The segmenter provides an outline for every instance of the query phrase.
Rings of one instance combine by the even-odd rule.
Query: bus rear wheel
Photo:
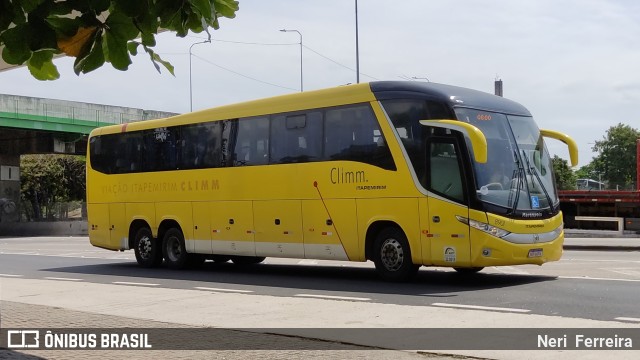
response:
[[[143,227],[138,229],[134,238],[134,251],[136,259],[139,265],[148,268],[155,267],[161,264],[163,259],[163,253],[158,240],[153,238],[150,228]]]
[[[162,246],[165,260],[168,267],[174,269],[181,269],[186,267],[189,263],[189,255],[186,250],[183,233],[179,229],[171,228],[164,234]]]
[[[404,281],[408,280],[415,275],[420,266],[412,264],[410,246],[404,233],[398,228],[393,227],[382,230],[377,236],[374,243],[374,250],[373,259],[377,272],[382,279],[389,281]]]

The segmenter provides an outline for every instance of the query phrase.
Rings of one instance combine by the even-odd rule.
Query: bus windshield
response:
[[[552,209],[559,201],[556,190],[551,159],[543,141],[541,134],[532,117],[508,115],[498,113],[466,108],[456,108],[455,112],[458,119],[472,124],[482,130],[487,140],[488,156],[487,162],[483,164],[474,161],[473,165],[476,175],[476,191],[478,200],[504,208],[508,212],[522,212],[529,213]]]

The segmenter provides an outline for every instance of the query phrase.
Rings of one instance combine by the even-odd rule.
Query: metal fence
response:
[[[18,205],[17,209],[18,213],[18,222],[49,221],[87,220],[87,216],[86,203],[81,201],[63,202],[57,202],[49,206],[41,206],[39,210],[34,208],[32,204],[28,202],[22,201]]]

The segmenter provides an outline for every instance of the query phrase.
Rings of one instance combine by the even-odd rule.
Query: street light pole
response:
[[[358,2],[359,1],[355,0],[355,21],[356,29],[355,33],[356,39],[356,72],[357,82],[355,83],[360,83],[359,59],[359,44],[358,23]]]
[[[190,46],[189,51],[189,85],[190,105],[190,109],[191,113],[193,111],[192,86],[192,49],[194,45],[205,43],[209,43],[212,41],[209,39],[204,41],[194,43]]]
[[[284,32],[297,32],[300,38],[299,44],[300,46],[300,90],[302,93],[303,89],[303,49],[302,34],[297,30],[292,30],[282,29],[279,31]]]

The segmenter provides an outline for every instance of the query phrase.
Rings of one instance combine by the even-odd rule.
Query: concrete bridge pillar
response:
[[[18,213],[17,208],[20,198],[20,174],[19,170],[20,160],[20,155],[16,154],[0,153],[0,222],[14,222],[18,220]]]

